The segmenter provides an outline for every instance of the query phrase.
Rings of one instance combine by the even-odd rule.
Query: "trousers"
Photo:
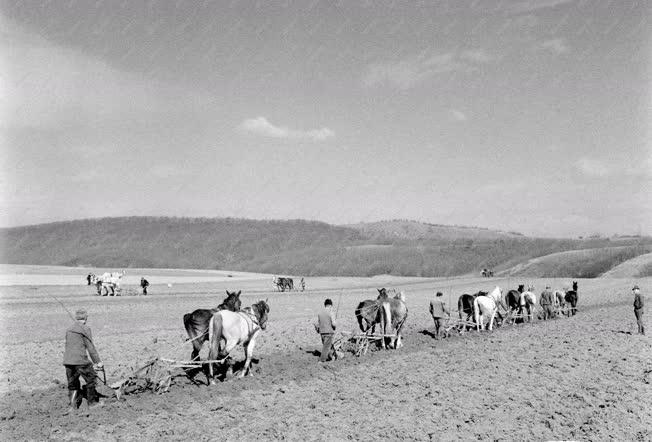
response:
[[[333,340],[334,334],[321,334],[322,345],[323,344],[320,357],[320,362],[325,362],[329,360],[332,356],[334,352],[333,345]]]
[[[644,313],[643,308],[637,309],[635,307],[634,311],[637,322],[638,328],[638,333],[644,335],[645,333],[644,329],[643,314]]]
[[[86,384],[86,396],[89,403],[100,401],[99,400],[95,387],[97,375],[91,363],[83,365],[65,365],[68,387],[69,392],[79,391],[81,394],[80,377],[83,378]]]

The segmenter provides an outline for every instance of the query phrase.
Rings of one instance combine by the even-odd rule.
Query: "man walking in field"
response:
[[[332,310],[333,304],[331,299],[326,299],[324,303],[324,308],[318,313],[318,321],[315,325],[316,331],[320,334],[323,346],[321,351],[320,362],[325,362],[331,359],[334,354],[333,339],[336,327],[335,320]]]
[[[436,292],[436,299],[430,301],[430,313],[434,321],[435,327],[435,339],[439,340],[443,331],[445,318],[450,318],[450,313],[443,298],[443,292]]]
[[[640,289],[636,284],[632,289],[634,296],[634,304],[633,302],[635,316],[637,321],[638,329],[638,334],[645,335],[643,318],[644,308],[644,298],[640,291]]]
[[[89,360],[87,354],[88,354],[98,369],[103,368],[103,364],[95,347],[92,340],[92,336],[90,328],[86,324],[88,316],[86,310],[78,310],[75,315],[76,321],[66,330],[65,341],[65,349],[63,363],[65,367],[68,387],[69,407],[68,412],[72,411],[80,406],[82,401],[82,392],[79,380],[80,376],[84,378],[86,385],[86,397],[90,407],[102,405],[99,401],[95,386],[97,375],[93,365]]]
[[[542,308],[543,316],[543,320],[551,319],[553,318],[553,314],[554,296],[550,286],[548,284],[545,289],[541,294],[540,300],[540,304]]]

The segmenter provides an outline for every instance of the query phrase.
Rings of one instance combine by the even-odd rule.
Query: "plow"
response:
[[[333,345],[335,351],[340,353],[345,352],[349,352],[358,357],[365,355],[368,351],[372,343],[376,343],[383,339],[397,336],[393,334],[382,334],[360,333],[345,332],[341,332],[342,336],[334,340]]]

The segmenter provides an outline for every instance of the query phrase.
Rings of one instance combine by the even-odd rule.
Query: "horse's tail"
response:
[[[462,320],[463,320],[463,313],[464,307],[463,298],[461,295],[458,299],[458,309],[459,319]]]
[[[365,307],[365,303],[364,302],[360,302],[357,307],[355,311],[355,315],[360,329],[365,334],[368,328],[366,330],[363,322],[364,318],[363,312],[362,312]]]
[[[473,301],[473,307],[474,321],[475,319],[477,329],[480,330],[480,325],[481,327],[480,320],[480,309],[478,301],[478,300],[477,296]]]
[[[391,307],[389,302],[383,302],[381,305],[381,317],[382,325],[381,323],[383,334],[387,334],[387,327],[389,326],[391,333],[392,320]]]
[[[190,340],[192,340],[192,344],[198,353],[201,349],[201,344],[203,341],[203,339],[199,340],[197,330],[195,326],[194,318],[192,313],[186,313],[183,317],[183,321],[184,327]]]
[[[218,312],[212,316],[209,322],[209,353],[208,360],[217,360],[219,357],[219,348],[220,342],[222,338],[222,314]],[[212,362],[211,365],[211,376],[212,374]]]

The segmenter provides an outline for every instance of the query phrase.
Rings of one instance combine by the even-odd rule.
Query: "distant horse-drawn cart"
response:
[[[274,276],[273,279],[273,284],[277,290],[283,292],[287,290],[288,291],[294,290],[294,283],[293,278],[287,277],[280,277]]]

